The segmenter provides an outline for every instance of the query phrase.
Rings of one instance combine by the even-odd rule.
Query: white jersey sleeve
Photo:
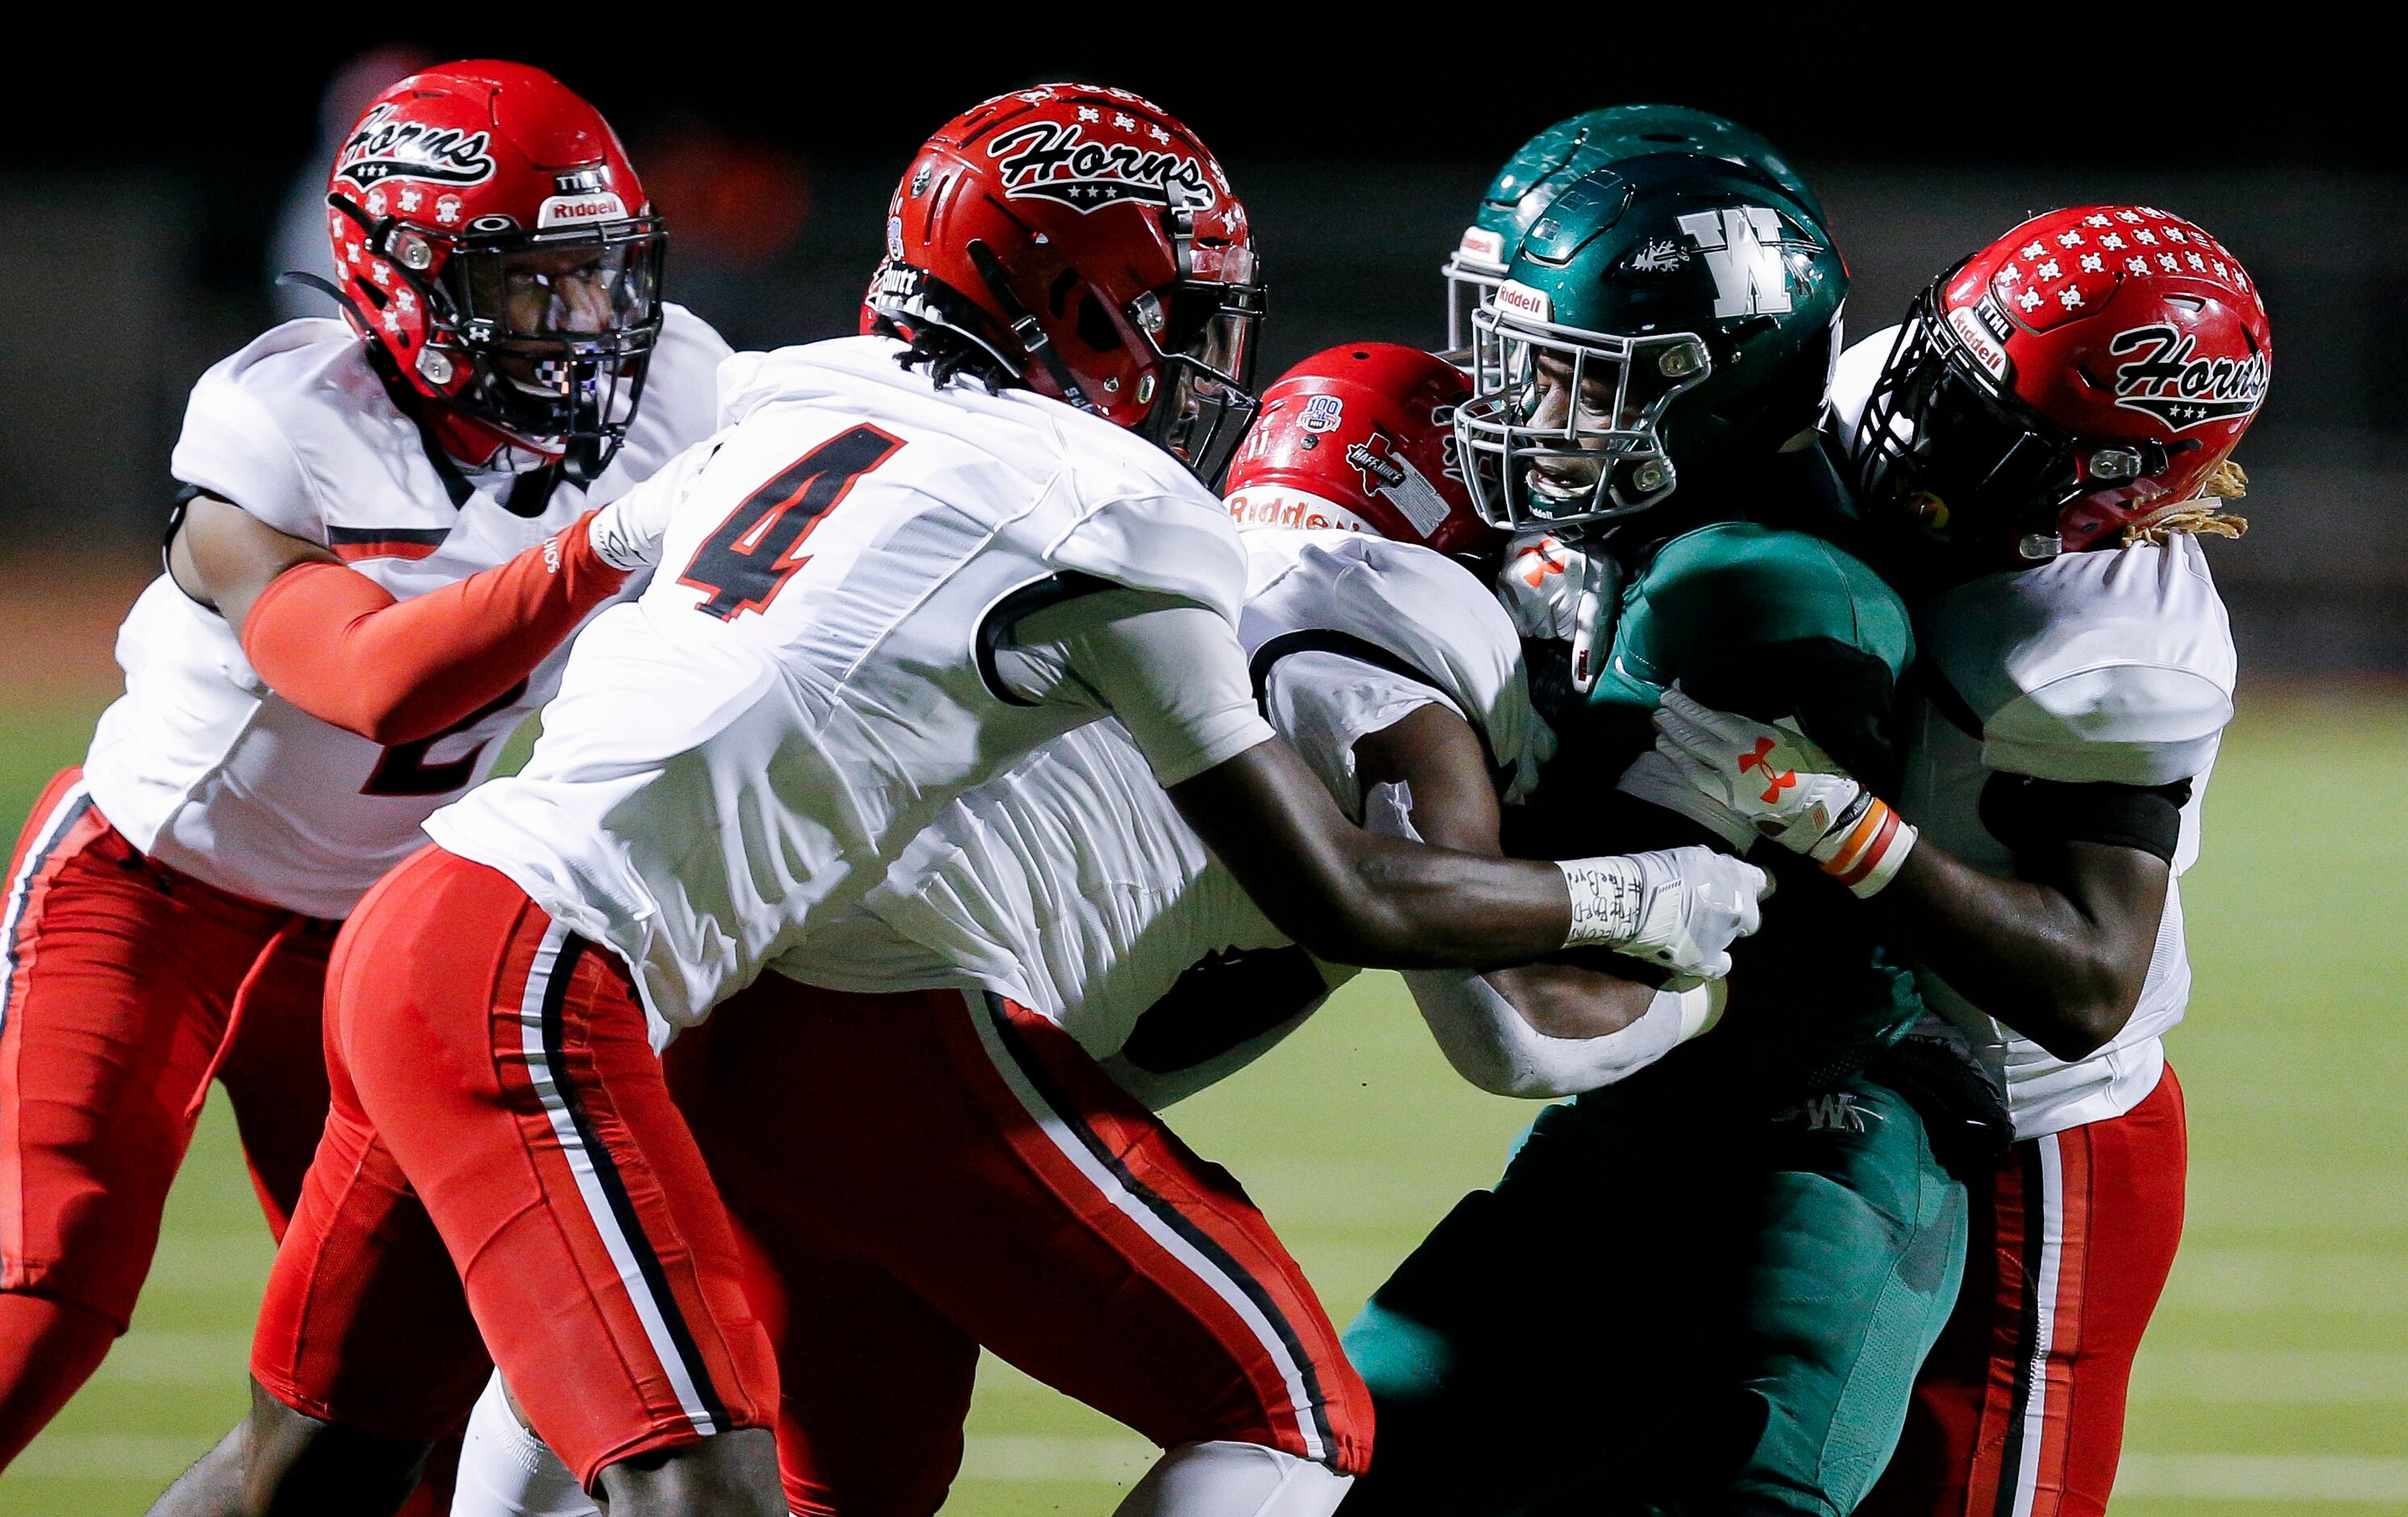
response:
[[[1423,706],[1437,704],[1461,717],[1464,713],[1443,691],[1429,683],[1337,652],[1301,651],[1281,659],[1268,671],[1264,703],[1273,726],[1289,742],[1351,819],[1362,822],[1364,799],[1357,773],[1356,744],[1365,737],[1387,729]]]
[[[1116,586],[1077,596],[1023,617],[1007,631],[995,656],[998,675],[1015,693],[1032,701],[1067,701],[1086,706],[1098,716],[1115,716],[1144,754],[1162,787],[1178,786],[1272,736],[1249,690],[1245,657],[1228,622],[1202,606],[1160,593]]]
[[[1474,727],[1511,800],[1525,792],[1554,746],[1554,736],[1531,704],[1518,635],[1498,601],[1463,567],[1428,549],[1358,533],[1255,527],[1244,532],[1249,556],[1249,597],[1239,627],[1266,711],[1352,816],[1360,817],[1362,798],[1354,772],[1354,744],[1426,703],[1442,703]]]
[[[510,732],[551,694],[566,652],[554,653],[511,695],[429,740],[387,748],[312,717],[278,697],[252,670],[232,628],[162,576],[138,600],[117,638],[127,693],[103,715],[84,768],[96,804],[136,845],[175,868],[237,894],[317,917],[341,917],[383,872],[420,846],[425,816],[487,775]],[[534,502],[510,470],[446,471],[427,454],[425,438],[385,391],[354,335],[339,321],[286,322],[211,368],[195,385],[170,464],[178,481],[227,499],[279,530],[318,544],[401,600],[427,592],[498,564],[552,536],[595,504],[614,498],[709,431],[714,419],[713,374],[727,348],[706,323],[669,306],[640,407],[616,460],[589,492],[565,481]]]
[[[2070,555],[2038,569],[1975,581],[1939,597],[1928,611],[1927,657],[1983,722],[1984,758],[1989,768],[2050,780],[2157,786],[2194,776],[2206,768],[2231,714],[2236,660],[2227,616],[2197,540],[2178,534],[2169,545]]]
[[[2152,1091],[2163,1069],[2162,1034],[2183,1018],[2190,986],[2178,877],[2198,856],[2204,797],[2222,731],[2230,715],[2236,662],[2227,617],[2198,541],[2179,534],[2168,543],[2069,555],[2031,570],[1977,580],[1933,598],[1919,619],[1927,662],[1942,687],[1913,709],[1903,812],[1952,855],[1990,874],[2012,874],[2014,857],[1981,821],[1981,793],[1996,773],[2058,781],[2152,787],[2189,782],[2156,949],[2133,1017],[2109,1047],[2077,1062],[2061,1062],[1991,1018],[1935,975],[1921,975],[1925,996],[1976,1039],[2003,1078],[2020,1135],[2029,1137],[2126,1111]]]
[[[314,348],[348,350],[354,340],[341,321],[305,317],[275,328],[231,359],[206,371],[189,397],[184,422],[170,458],[171,474],[180,483],[235,503],[278,531],[323,544],[326,513],[316,478],[304,465],[299,450],[316,440],[295,440],[277,414],[280,388],[248,381],[263,364]],[[380,391],[360,383],[366,365],[337,364],[327,375],[354,405],[389,404]],[[335,433],[338,444],[349,429]]]

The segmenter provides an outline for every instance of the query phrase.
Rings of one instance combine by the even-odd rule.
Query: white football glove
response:
[[[667,527],[683,495],[681,478],[668,477],[682,471],[665,470],[594,512],[588,521],[588,540],[597,556],[616,570],[632,572],[658,565]]]
[[[1860,896],[1870,897],[1896,876],[1918,832],[1790,723],[1769,724],[1703,706],[1675,686],[1666,692],[1655,715],[1656,748],[1698,792],[1761,834],[1809,859]]]
[[[1497,583],[1498,597],[1524,640],[1569,642],[1570,685],[1575,693],[1588,692],[1601,668],[1603,651],[1595,641],[1610,621],[1609,612],[1620,597],[1623,574],[1619,564],[1610,554],[1589,552],[1551,533],[1532,532],[1518,537],[1510,544],[1505,566]]]
[[[1577,629],[1580,592],[1584,577],[1584,555],[1552,533],[1525,533],[1511,542],[1498,584],[1498,595],[1521,637],[1530,640],[1571,641]]]
[[[1730,971],[1729,944],[1760,927],[1760,903],[1774,888],[1770,874],[1742,860],[1700,845],[1559,862],[1571,896],[1573,923],[1566,946],[1605,946],[1695,979],[1717,979]]]

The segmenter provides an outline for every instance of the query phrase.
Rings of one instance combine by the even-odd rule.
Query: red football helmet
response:
[[[613,132],[594,108],[546,73],[519,64],[476,60],[447,65],[406,78],[377,96],[337,153],[327,192],[335,262],[347,311],[400,381],[432,402],[446,443],[486,455],[505,441],[564,456],[573,476],[597,476],[624,439],[662,322],[659,287],[665,232]]]
[[[868,301],[881,316],[911,332],[942,327],[974,343],[1030,387],[1134,429],[1181,457],[1206,483],[1216,482],[1257,406],[1251,390],[1255,328],[1264,306],[1246,215],[1217,162],[1187,128],[1151,102],[1121,90],[1067,82],[992,98],[943,126],[914,157],[889,207],[883,269]]]
[[[2196,224],[2150,207],[2111,205],[2058,210],[2031,219],[1939,279],[1916,302],[1870,395],[1855,437],[1858,490],[1869,507],[1904,510],[1931,535],[1986,554],[1998,547],[2030,561],[2098,545],[2121,527],[2143,527],[2192,503],[2258,412],[2270,378],[2272,331],[2255,285],[2233,254]]]
[[[1484,521],[1474,509],[1456,454],[1452,412],[1471,392],[1467,376],[1442,359],[1417,349],[1383,342],[1333,347],[1295,366],[1264,394],[1261,412],[1229,472],[1227,504],[1239,525],[1342,528],[1369,532],[1462,557],[1484,558],[1502,545],[1506,534]]]

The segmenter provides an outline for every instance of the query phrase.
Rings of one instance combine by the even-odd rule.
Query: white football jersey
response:
[[[446,848],[505,872],[548,912],[630,961],[660,1035],[696,1020],[771,963],[809,971],[817,932],[842,922],[917,835],[962,793],[1011,769],[1040,744],[1108,714],[1092,700],[1027,701],[997,674],[1000,634],[1031,605],[1100,583],[1176,597],[1228,622],[1231,659],[1246,561],[1223,508],[1174,458],[1129,431],[1026,390],[936,389],[924,370],[904,370],[891,340],[847,339],[731,359],[723,371],[723,431],[647,486],[681,490],[660,571],[641,597],[598,615],[576,643],[528,769],[435,815],[426,828]],[[1193,773],[1270,736],[1249,707],[1193,754]]]
[[[320,917],[342,917],[380,874],[425,843],[420,826],[432,811],[486,776],[509,733],[550,695],[565,654],[556,652],[509,698],[432,739],[388,748],[309,716],[268,688],[251,666],[232,627],[162,575],[139,597],[117,638],[127,692],[102,715],[84,769],[97,806],[140,849],[176,869],[243,896]],[[590,491],[561,482],[537,516],[519,516],[508,506],[517,476],[504,470],[463,473],[473,493],[455,506],[416,426],[388,397],[357,339],[341,320],[302,319],[280,325],[207,371],[194,388],[170,468],[178,482],[232,501],[277,530],[321,544],[401,600],[423,594],[508,560],[626,489],[715,427],[715,369],[730,350],[706,322],[670,305],[626,444]]]
[[[1222,949],[1272,947],[1287,942],[1182,820],[1119,724],[1100,721],[1043,745],[1010,773],[962,796],[906,849],[857,913],[784,969],[808,981],[853,991],[953,988],[993,990],[1061,1023],[1098,1060],[1119,1051],[1140,1018],[1196,962]],[[1474,575],[1430,550],[1354,532],[1244,528],[1249,592],[1239,626],[1270,721],[1359,820],[1354,744],[1426,703],[1442,703],[1474,726],[1507,775],[1535,770],[1553,738],[1530,705],[1518,640],[1507,615]]]
[[[2128,1111],[2154,1090],[2165,1067],[2161,1035],[2183,1018],[2191,987],[2178,878],[2197,858],[2204,796],[2223,730],[2230,719],[2237,662],[2228,618],[2198,541],[2178,534],[2163,548],[2147,545],[2071,554],[2028,570],[1988,576],[1947,590],[1917,610],[1923,657],[1962,704],[1954,720],[1934,699],[1916,700],[1904,713],[1909,741],[1901,812],[1949,854],[1989,874],[2012,875],[2012,854],[1981,822],[1980,796],[1994,773],[2052,780],[2149,786],[2191,781],[2154,955],[2133,1016],[2111,1045],[2077,1062],[2062,1062],[1981,1012],[1934,974],[1919,974],[1926,999],[1972,1036],[2004,1083],[2020,1138],[2030,1138]],[[1841,361],[1833,398],[1842,439],[1848,438],[1894,335],[1885,331],[1853,346]]]

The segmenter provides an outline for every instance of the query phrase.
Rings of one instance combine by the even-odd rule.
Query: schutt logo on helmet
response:
[[[392,119],[396,108],[391,103],[370,108],[338,152],[335,174],[365,188],[394,176],[456,185],[481,184],[494,176],[495,163],[489,151],[490,134]]]
[[[1132,200],[1176,209],[1201,210],[1215,203],[1216,191],[1203,165],[1192,156],[1163,147],[1149,148],[1135,142],[1096,142],[1085,140],[1081,123],[1036,122],[998,135],[986,150],[1003,174],[1006,198],[1042,197],[1084,213],[1102,206]],[[1112,124],[1134,134],[1139,128],[1136,117],[1116,111]],[[1101,108],[1081,107],[1081,121],[1102,118]],[[1170,135],[1157,124],[1148,128],[1155,138],[1167,145]]]

